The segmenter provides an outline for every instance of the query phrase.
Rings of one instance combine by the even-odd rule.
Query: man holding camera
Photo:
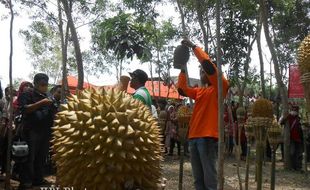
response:
[[[55,109],[57,109],[54,105],[51,99],[47,98],[48,82],[49,79],[48,76],[42,73],[34,75],[34,87],[33,91],[27,92],[22,94],[19,98],[19,102],[20,108],[23,114],[24,119],[23,124],[23,138],[27,143],[29,147],[29,153],[26,162],[21,164],[20,183],[19,189],[28,189],[34,186],[46,185],[47,181],[44,180],[43,173],[43,167],[46,158],[49,151],[49,143],[53,122],[54,114],[56,113]]]
[[[182,66],[178,81],[178,90],[180,94],[183,94],[195,100],[195,104],[190,122],[189,134],[188,134],[192,168],[194,179],[195,190],[217,190],[217,177],[216,164],[218,148],[218,79],[217,81],[218,71],[215,65],[211,60],[207,53],[187,39],[182,41],[182,44],[192,48],[201,65],[200,72],[200,79],[203,87],[195,88],[189,87],[186,80],[185,69],[186,65]],[[223,87],[223,95],[226,96],[229,84],[226,78],[222,75]]]

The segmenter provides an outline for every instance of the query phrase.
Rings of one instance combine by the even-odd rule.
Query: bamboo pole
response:
[[[238,126],[238,139],[237,154],[238,154],[237,157],[237,172],[239,184],[239,189],[242,190],[242,184],[240,172],[240,168],[241,152],[241,130],[242,126]]]
[[[309,129],[306,123],[304,123],[303,126],[303,135],[304,141],[303,139],[304,153],[304,171],[306,176],[309,174],[307,174],[308,172],[308,168],[307,170],[308,165],[307,164],[307,160],[309,155],[307,153],[307,141]]]
[[[185,16],[183,10],[181,6],[180,0],[176,0],[180,15],[181,15],[181,19],[182,29],[183,37],[186,38],[187,38],[188,34],[187,33],[185,22]],[[179,184],[178,189],[181,190],[182,190],[183,184],[183,170],[184,158],[185,150],[184,153],[180,155],[180,159],[179,174]],[[188,73],[187,64],[185,67],[185,72],[188,86],[190,86],[190,79]],[[193,106],[193,102],[191,98],[188,100],[190,101],[190,105],[191,107]],[[183,144],[181,141],[181,145],[184,149],[184,142],[186,139],[183,140]],[[189,131],[189,126],[188,129]]]
[[[10,23],[10,48],[9,65],[9,69],[10,89],[10,100],[9,105],[10,103],[9,115],[8,132],[8,136],[7,140],[8,140],[7,150],[6,171],[5,188],[6,190],[10,190],[11,188],[10,182],[11,176],[11,151],[12,137],[13,117],[13,87],[12,74],[13,54],[13,27],[14,15],[12,1],[10,0],[8,1],[9,5],[11,18]]]
[[[179,169],[179,184],[178,189],[181,190],[183,189],[183,173],[184,157],[185,152],[184,147],[184,141],[186,140],[186,136],[184,139],[182,136],[180,142],[181,140],[180,144],[181,143],[180,147],[181,146],[180,158]],[[185,127],[185,124],[183,123],[180,125],[184,125],[181,127]],[[183,146],[183,150],[182,152],[182,148]]]
[[[217,0],[216,3],[216,28],[217,48],[217,59],[218,79],[217,77],[218,83],[218,130],[219,136],[218,145],[219,143],[218,150],[218,175],[217,173],[218,179],[218,189],[220,190],[224,189],[224,152],[225,148],[224,137],[224,130],[223,109],[223,91],[222,70],[221,66],[222,64],[221,53],[220,32],[220,8],[221,0]]]
[[[246,168],[245,183],[245,190],[248,190],[249,174],[249,170],[250,158],[251,145],[250,142],[250,138],[247,137],[248,142],[247,143],[247,148],[246,163]]]
[[[271,190],[275,190],[275,170],[276,154],[276,150],[277,146],[275,145],[271,145],[272,151],[272,157],[271,172]]]
[[[264,149],[263,146],[264,146],[261,142],[257,142],[257,151],[256,155],[257,154],[256,158],[257,174],[257,190],[262,190],[262,172],[263,158],[262,160],[263,156]]]

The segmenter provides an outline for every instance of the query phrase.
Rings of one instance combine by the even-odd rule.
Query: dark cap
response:
[[[291,110],[295,111],[299,111],[299,106],[295,105],[292,105]]]
[[[146,82],[147,80],[148,82],[148,75],[142,70],[138,69],[130,73],[129,74],[131,78],[135,78],[133,77],[137,78],[140,83],[145,84]]]

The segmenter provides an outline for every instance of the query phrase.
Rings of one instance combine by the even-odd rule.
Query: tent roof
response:
[[[182,98],[178,93],[176,87],[173,85],[172,85],[169,90],[169,87],[163,84],[165,83],[162,81],[153,81],[154,85],[154,92],[153,94],[152,81],[147,81],[145,85],[149,92],[152,97],[157,97],[175,99],[182,99]],[[78,79],[76,77],[72,76],[68,76],[67,78],[68,82],[68,85],[71,93],[74,93],[78,83]],[[90,83],[84,82],[83,88],[87,88],[91,87],[98,88],[99,86],[94,85]],[[127,91],[127,93],[132,94],[136,91],[129,86],[128,86]],[[115,87],[115,85],[111,85],[109,86],[104,86],[105,89],[110,89],[114,87]],[[59,81],[60,85],[62,82],[63,81]],[[160,89],[159,87],[160,85]],[[160,95],[159,93],[160,91]]]
[[[169,90],[169,87],[163,84],[165,83],[161,81],[153,81],[154,85],[154,91],[153,93],[152,81],[147,81],[145,85],[145,86],[148,90],[151,96],[154,97],[168,98],[177,99],[182,99],[180,95],[179,95],[175,86],[173,85],[172,85]],[[133,94],[135,90],[129,87],[128,86],[127,92],[131,94]]]
[[[71,89],[75,89],[77,87],[78,81],[77,77],[73,76],[70,76],[70,74],[67,78],[69,88]],[[97,87],[97,86],[87,82],[84,82],[83,87],[83,88],[96,87]],[[60,79],[59,84],[62,84],[62,80],[61,81]]]
[[[154,94],[153,92],[152,83],[151,81],[147,81],[145,85],[149,92],[152,97],[168,98],[173,99],[182,99],[182,96],[179,96],[179,95],[175,86],[171,85],[170,90],[168,86],[164,85],[164,82],[154,81],[153,80],[154,86]],[[132,94],[136,91],[128,85],[127,92],[127,93]],[[111,85],[109,86],[104,86],[105,89],[110,89],[114,87],[115,87],[115,85]],[[160,86],[160,90],[159,89],[159,84]],[[160,96],[159,94],[159,90],[160,92]]]

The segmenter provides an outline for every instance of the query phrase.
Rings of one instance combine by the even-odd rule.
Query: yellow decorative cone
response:
[[[301,73],[301,83],[303,84],[304,90],[304,96],[306,100],[307,104],[307,108],[309,112],[310,110],[310,33],[301,43],[298,50],[298,63],[299,69]]]
[[[310,71],[310,33],[301,43],[298,49],[298,63],[299,69],[301,73],[302,74],[309,73]]]
[[[105,190],[119,189],[120,190],[133,186],[142,189],[157,189],[157,185],[161,174],[160,169],[160,163],[161,157],[160,130],[157,123],[151,114],[148,108],[139,101],[132,98],[131,96],[113,89],[107,92],[90,89],[82,91],[78,94],[70,97],[67,105],[62,106],[62,111],[58,113],[55,122],[53,144],[54,158],[57,168],[57,184],[63,187],[74,187],[74,189]]]
[[[260,117],[273,118],[273,108],[272,104],[269,100],[261,98],[257,100],[256,100],[253,105],[252,110],[252,116],[255,117]]]

